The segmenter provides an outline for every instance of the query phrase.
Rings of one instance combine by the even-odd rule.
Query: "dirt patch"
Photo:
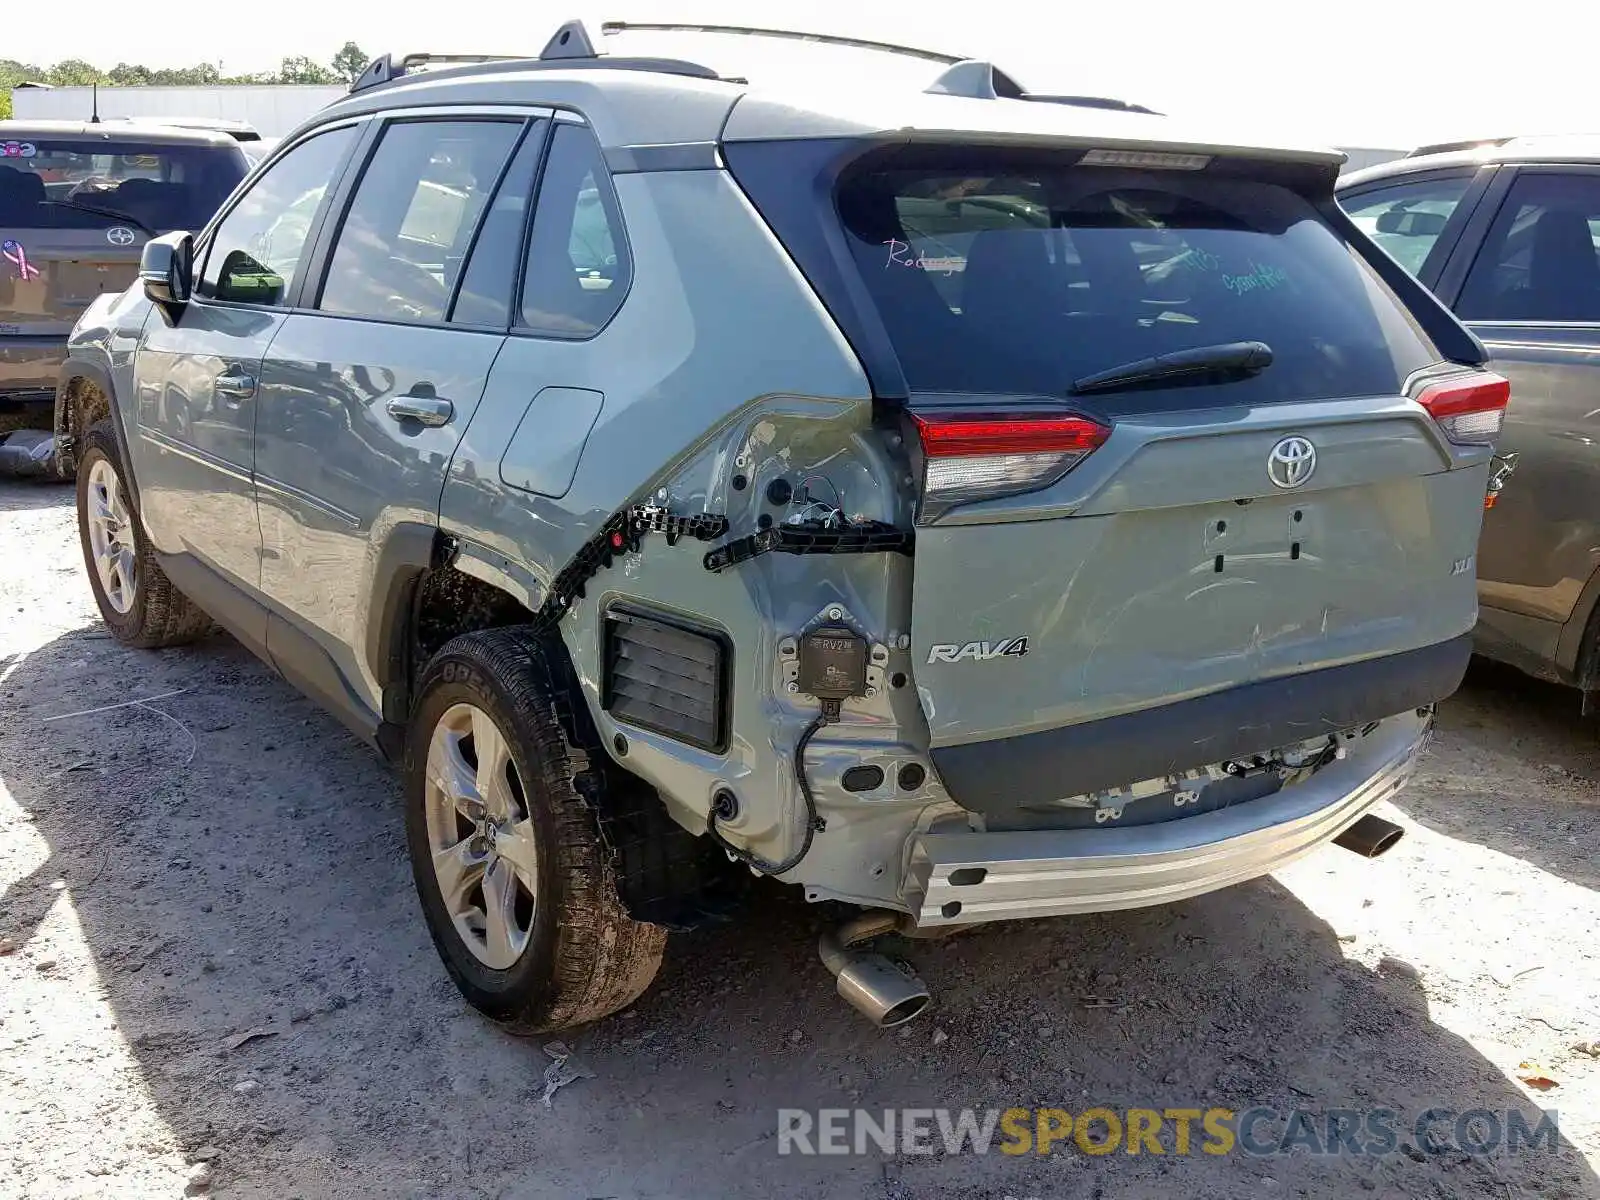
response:
[[[238,1197],[924,1197],[1387,1196],[1590,1197],[1600,1194],[1600,1059],[1573,1047],[1600,1042],[1599,737],[1568,694],[1500,672],[1478,672],[1448,709],[1422,774],[1389,815],[1411,831],[1395,852],[1373,864],[1329,847],[1278,876],[1163,909],[1003,926],[902,948],[936,995],[932,1013],[897,1034],[873,1031],[834,996],[813,944],[829,914],[776,887],[762,889],[740,923],[672,939],[657,986],[621,1017],[563,1038],[589,1072],[541,1103],[549,1057],[539,1043],[511,1040],[467,1009],[445,977],[423,930],[406,867],[395,778],[364,748],[225,637],[159,654],[123,650],[101,632],[82,572],[69,489],[0,487],[0,939],[0,1194],[18,1197],[167,1197],[203,1189]],[[777,1108],[1037,1105],[1397,1110],[1405,1147],[1388,1157],[1141,1155],[779,1157]],[[1410,1124],[1428,1107],[1560,1112],[1554,1149],[1476,1157],[1414,1144]],[[1543,1092],[1518,1081],[1519,1063],[1534,1062],[1559,1085]],[[147,705],[69,714],[168,692]]]

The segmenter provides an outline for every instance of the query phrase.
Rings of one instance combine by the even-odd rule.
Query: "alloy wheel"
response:
[[[125,615],[132,610],[137,589],[135,533],[115,467],[109,460],[101,458],[91,466],[87,492],[87,523],[92,559],[106,600],[117,613]]]
[[[429,740],[424,800],[429,846],[435,875],[446,911],[463,943],[481,963],[493,970],[509,970],[523,954],[531,937],[536,912],[537,844],[523,785],[504,733],[488,713],[472,703],[457,703],[440,717]]]

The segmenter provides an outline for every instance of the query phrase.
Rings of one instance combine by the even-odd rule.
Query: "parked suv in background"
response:
[[[1535,675],[1596,691],[1600,680],[1600,406],[1600,137],[1497,139],[1465,151],[1418,155],[1349,175],[1340,184],[1339,201],[1360,227],[1450,306],[1487,345],[1496,371],[1511,380],[1515,395],[1500,445],[1516,472],[1485,519],[1477,566],[1480,607],[1478,651]]]
[[[109,121],[100,124],[36,121],[0,121],[0,434],[21,427],[48,429],[67,338],[76,320],[97,296],[122,292],[134,279],[144,241],[161,233],[202,226],[248,171],[249,161],[234,138],[220,132],[168,128]]]
[[[77,471],[84,556],[105,622],[128,645],[169,646],[220,624],[404,768],[409,846],[423,911],[446,967],[471,1002],[517,1029],[552,1029],[614,1012],[649,984],[667,933],[719,910],[753,871],[866,910],[821,944],[841,994],[881,1025],[910,1019],[929,998],[916,979],[853,946],[878,933],[1163,903],[1264,874],[1329,840],[1376,854],[1400,833],[1366,811],[1401,787],[1466,662],[1476,609],[1471,567],[1506,383],[1482,371],[1483,348],[1333,204],[1338,154],[1288,145],[1192,140],[1153,115],[1028,94],[989,64],[943,58],[926,91],[769,93],[683,60],[602,57],[572,24],[536,59],[443,67],[378,59],[352,93],[290,136],[204,231],[150,243],[139,290],[97,303],[74,334],[57,420]]]

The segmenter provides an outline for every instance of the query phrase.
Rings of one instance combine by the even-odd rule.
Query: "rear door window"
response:
[[[1413,275],[1419,275],[1474,178],[1470,172],[1457,175],[1407,181],[1373,189],[1339,201],[1354,222]]]
[[[857,270],[876,303],[912,391],[1067,395],[1074,380],[1141,358],[1235,341],[1265,341],[1275,354],[1269,370],[1222,386],[1156,389],[1105,396],[1105,407],[1126,411],[1397,393],[1407,375],[1438,356],[1404,308],[1308,201],[1282,185],[1204,173],[1073,166],[963,149],[948,167],[856,169],[842,179],[837,201]]]
[[[449,318],[452,323],[501,327],[509,326],[529,202],[547,130],[547,121],[533,122],[487,209],[467,259]]]
[[[402,121],[387,128],[361,179],[336,240],[318,308],[332,314],[442,322],[479,219],[525,124],[519,121]]]
[[[1456,308],[1460,318],[1470,321],[1598,322],[1600,313],[1600,174],[1523,172],[1513,184],[1471,268]]]
[[[124,223],[156,233],[202,228],[243,177],[247,165],[235,150],[195,145],[175,145],[111,137],[88,139],[0,139],[0,226],[31,229],[100,229]]]

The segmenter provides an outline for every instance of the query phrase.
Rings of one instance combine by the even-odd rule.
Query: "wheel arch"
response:
[[[402,724],[410,719],[416,683],[428,659],[456,635],[497,627],[532,623],[537,609],[536,596],[510,572],[463,547],[459,541],[431,524],[404,522],[392,529],[377,557],[365,628],[364,657],[382,695],[382,716],[385,723]]]
[[[133,471],[129,443],[110,373],[99,364],[70,356],[59,369],[52,428],[57,440],[57,453],[63,473],[75,472],[78,451],[88,430],[100,420],[109,418],[124,468],[124,481],[135,504],[139,503],[138,484]]]
[[[1582,591],[1570,617],[1563,627],[1557,643],[1556,657],[1558,669],[1582,691],[1585,714],[1591,710],[1591,696],[1600,690],[1600,568],[1597,568]]]

